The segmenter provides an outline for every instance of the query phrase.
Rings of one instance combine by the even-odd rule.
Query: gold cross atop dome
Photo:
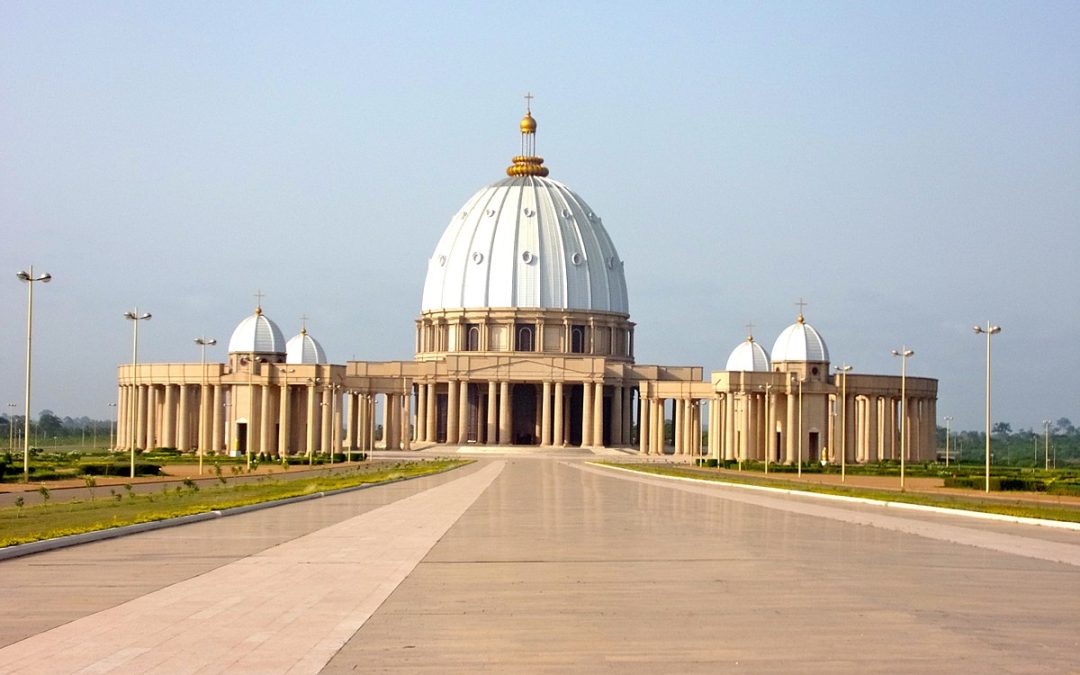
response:
[[[797,318],[797,322],[801,324],[805,322],[803,310],[807,304],[801,296],[799,301],[795,303],[799,308],[799,312]]]
[[[260,289],[256,292],[255,296],[257,300],[256,315],[262,315],[261,300],[265,295]]]
[[[543,158],[536,155],[535,150],[535,135],[537,128],[537,123],[531,114],[531,101],[534,97],[531,93],[527,93],[524,97],[526,101],[526,114],[521,120],[519,126],[521,134],[521,154],[512,158],[512,165],[506,171],[508,176],[538,176],[545,177],[549,174],[549,170],[543,166]]]

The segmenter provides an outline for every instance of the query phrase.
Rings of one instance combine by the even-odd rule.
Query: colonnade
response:
[[[581,447],[620,446],[629,444],[631,439],[634,387],[596,382],[575,383],[559,381],[517,382],[502,380],[473,381],[464,379],[454,379],[444,383],[429,382],[417,384],[415,388],[416,412],[415,439],[419,442],[473,443],[497,445],[520,444],[563,447],[580,437]],[[527,387],[532,390],[518,397],[519,404],[531,404],[532,410],[514,410],[516,387]],[[573,397],[575,387],[580,387],[580,409],[572,410]],[[445,396],[445,419],[440,430],[440,396]],[[572,427],[572,422],[580,417],[580,427]],[[605,415],[605,400],[610,401]]]
[[[175,448],[183,453],[201,450],[206,452],[274,455],[355,452],[369,452],[375,445],[375,395],[345,389],[339,385],[323,386],[312,383],[296,384],[205,385],[193,384],[155,384],[123,385],[119,386],[116,446],[119,450],[163,448]],[[390,429],[389,441],[404,439],[405,449],[409,449],[408,414],[400,412],[400,405],[409,403],[406,396],[387,395],[396,405],[385,406],[384,413],[398,410],[395,420],[403,421],[395,434],[384,419],[384,429]]]

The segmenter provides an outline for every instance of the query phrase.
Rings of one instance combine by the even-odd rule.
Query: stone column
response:
[[[417,391],[416,435],[417,442],[427,442],[427,407],[428,403],[427,398],[427,387],[423,384],[417,384]]]
[[[623,402],[622,431],[622,446],[630,446],[633,442],[632,433],[633,419],[634,397],[635,387],[624,387]]]
[[[623,420],[624,416],[623,411],[624,402],[623,395],[623,388],[620,383],[613,387],[613,393],[611,409],[611,445],[618,447],[625,445],[623,438]]]
[[[307,385],[306,444],[306,456],[312,456],[316,452],[318,435],[317,396],[317,391],[314,384]]]
[[[790,464],[798,462],[798,452],[797,448],[798,432],[796,418],[797,396],[790,393],[785,395],[786,403],[786,422],[784,432],[786,451],[785,463]]]
[[[291,440],[290,436],[291,428],[291,417],[290,392],[288,384],[281,386],[279,394],[280,398],[279,405],[278,453],[280,457],[284,457],[290,453],[291,445]]]
[[[675,399],[673,415],[674,453],[681,456],[685,451],[684,445],[685,439],[685,402],[681,399]]]
[[[269,387],[260,385],[259,390],[260,394],[259,399],[259,442],[258,451],[261,453],[271,454],[273,451],[273,437],[271,429],[272,407],[272,398]]]
[[[651,453],[650,435],[650,419],[651,413],[649,400],[639,395],[639,411],[638,416],[639,438],[639,452],[643,455],[647,455]]]
[[[542,446],[550,446],[552,442],[552,383],[548,381],[544,381],[542,387],[541,424],[541,437],[540,442]]]
[[[217,452],[221,452],[225,450],[224,445],[224,397],[223,386],[216,383],[213,387],[213,398],[211,414],[212,424],[212,430],[211,449]]]
[[[146,422],[147,418],[147,402],[148,394],[146,385],[137,385],[135,442],[136,449],[146,449],[147,445],[146,440],[148,435]]]
[[[880,433],[878,415],[878,399],[876,395],[872,395],[868,397],[868,414],[867,418],[868,432],[868,442],[864,462],[873,462],[877,460],[880,450]]]
[[[512,428],[512,402],[510,396],[510,386],[508,381],[500,381],[499,400],[499,443],[506,445],[513,444],[513,439],[511,438]]]
[[[497,383],[493,380],[489,380],[487,384],[486,436],[485,441],[486,444],[494,445],[498,444],[498,388]]]
[[[587,447],[592,445],[592,440],[593,422],[592,418],[593,412],[593,404],[592,400],[593,394],[593,388],[592,383],[584,382],[583,389],[581,447]]]
[[[468,415],[470,404],[469,397],[468,382],[464,380],[459,382],[458,411],[458,435],[455,441],[461,444],[467,443],[469,439]]]
[[[402,449],[406,451],[411,450],[411,431],[409,428],[411,421],[411,398],[407,393],[401,396],[401,427]]]
[[[161,447],[176,448],[176,438],[175,434],[176,426],[176,391],[173,385],[167,383],[164,387],[164,404],[162,409],[161,430],[162,428],[160,440]]]
[[[437,433],[437,403],[436,384],[433,382],[426,384],[427,394],[426,423],[426,436],[429,442],[435,443],[438,442]]]
[[[553,444],[560,448],[564,443],[564,408],[565,404],[564,397],[564,386],[563,382],[555,382],[554,387]]]
[[[160,437],[158,430],[161,416],[158,410],[159,400],[161,398],[158,394],[156,385],[147,385],[146,399],[146,439],[145,444],[147,448],[151,448],[159,446],[156,442]]]
[[[190,441],[190,386],[183,384],[179,386],[179,414],[177,422],[177,449],[182,452],[187,452],[191,450]]]
[[[604,384],[601,382],[595,384],[595,390],[593,400],[594,407],[593,416],[593,446],[604,447],[604,436],[603,432],[604,426],[603,406],[604,398]]]
[[[662,398],[658,398],[653,401],[653,431],[654,447],[657,455],[666,455],[665,443],[666,445],[665,433],[666,419],[666,400]]]
[[[724,428],[724,439],[725,439],[723,456],[724,460],[732,460],[736,458],[736,452],[735,448],[736,442],[735,430],[736,426],[735,421],[735,395],[732,391],[725,395]]]
[[[448,383],[447,428],[446,442],[451,444],[460,442],[459,437],[459,396],[460,390],[459,383],[455,380],[449,380]]]

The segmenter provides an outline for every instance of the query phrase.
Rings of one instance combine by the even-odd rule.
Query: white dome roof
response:
[[[323,347],[303,329],[299,334],[290,339],[286,346],[286,364],[324,364],[328,362]]]
[[[737,346],[730,354],[725,369],[727,371],[758,372],[768,372],[771,368],[768,354],[762,346],[750,337]]]
[[[229,342],[228,353],[268,353],[281,354],[286,352],[286,345],[285,340],[278,326],[262,313],[258,308],[254,314],[244,319],[233,332]]]
[[[484,187],[469,199],[447,227],[429,260],[421,310],[494,307],[593,310],[629,314],[623,263],[600,220],[586,203],[565,185],[537,174],[511,177]]]
[[[802,362],[806,361],[823,362],[829,362],[828,348],[820,335],[812,326],[804,322],[801,314],[797,321],[782,332],[774,344],[772,351],[772,362]]]

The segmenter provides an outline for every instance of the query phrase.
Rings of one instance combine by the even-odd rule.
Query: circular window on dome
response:
[[[485,213],[489,217],[493,217],[496,213],[494,209],[493,209],[488,208]]]
[[[596,217],[594,213],[590,211],[587,214],[587,218],[591,221],[595,221]]]
[[[534,257],[532,253],[528,251],[524,251],[521,256],[523,261],[528,264],[534,260]]]
[[[446,262],[446,256],[442,255],[438,256],[438,262],[440,266],[444,266]]]
[[[811,371],[814,376],[815,374],[815,376],[819,374],[819,370],[818,367],[813,367]]]
[[[563,209],[562,212],[562,216],[567,219],[571,218],[572,214],[570,210],[568,209]]]
[[[484,255],[480,252],[474,252],[472,255],[472,259],[475,264],[481,264],[484,259]]]
[[[532,217],[535,215],[535,211],[531,209],[527,208],[526,207],[523,211],[523,212],[526,217]]]
[[[583,261],[583,256],[578,252],[574,252],[571,257],[571,260],[574,265],[581,265]]]
[[[616,261],[614,256],[610,256],[607,260],[607,266],[610,270],[615,268]]]

